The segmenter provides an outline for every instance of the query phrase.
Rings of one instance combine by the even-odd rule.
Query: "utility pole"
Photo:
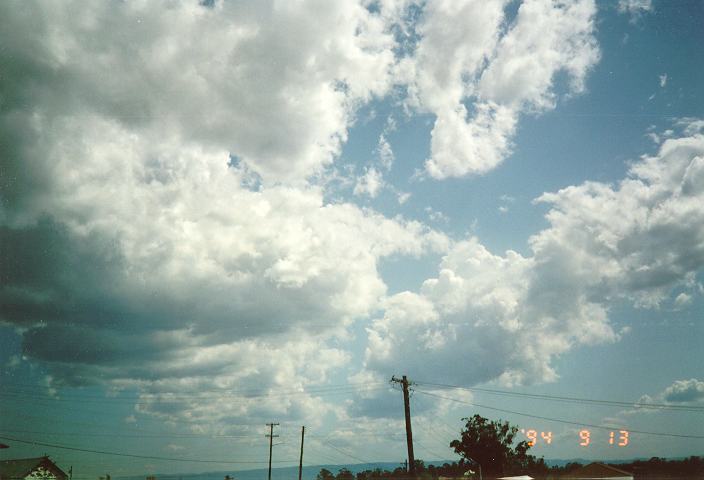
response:
[[[415,476],[415,463],[414,459],[413,446],[411,422],[408,387],[409,383],[405,374],[400,380],[394,376],[392,377],[391,382],[401,384],[403,389],[405,419],[408,455],[408,472],[412,478]]]
[[[267,423],[266,425],[270,427],[270,433],[266,435],[269,439],[269,453],[268,476],[268,480],[271,480],[272,458],[273,442],[273,438],[280,435],[273,435],[273,430],[274,426],[278,426],[280,423]]]
[[[299,467],[299,471],[298,480],[302,480],[303,455],[304,439],[305,430],[305,426],[302,426],[301,435],[301,445],[300,452]]]

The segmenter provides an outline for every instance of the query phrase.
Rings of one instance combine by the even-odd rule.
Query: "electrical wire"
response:
[[[200,438],[223,439],[250,439],[259,438],[262,436],[257,434],[247,435],[230,435],[202,434],[174,433],[170,434],[166,433],[162,434],[141,434],[101,433],[73,432],[56,432],[38,431],[11,429],[0,427],[0,432],[5,433],[16,433],[42,435],[55,436],[73,436],[96,437],[119,438],[185,438]]]
[[[446,389],[456,389],[497,395],[514,396],[539,400],[611,406],[624,406],[683,411],[704,411],[704,407],[679,406],[666,404],[653,404],[635,403],[574,397],[535,394],[417,381],[413,383],[415,392],[425,396],[437,398],[490,410],[565,424],[608,430],[618,428],[559,419],[499,408],[441,395],[424,389],[423,387],[432,387]],[[265,464],[267,461],[229,461],[176,458],[87,449],[68,445],[47,443],[6,436],[8,432],[41,435],[101,437],[148,438],[193,438],[252,439],[260,435],[215,435],[188,433],[168,433],[146,432],[142,434],[55,432],[24,430],[17,430],[0,428],[0,439],[27,444],[88,453],[154,460],[203,463],[238,464]],[[280,391],[248,390],[238,391],[247,398],[263,398],[305,394],[312,395],[328,395],[389,388],[384,382],[366,383],[361,382],[356,384],[344,384],[314,387],[303,391],[299,390]],[[59,401],[77,403],[91,403],[91,398],[100,399],[100,403],[119,400],[114,398],[104,398],[97,395],[73,396],[67,399],[65,395],[58,399],[46,394],[19,390],[0,392],[0,396],[20,397],[30,401],[48,403]],[[178,401],[182,399],[207,400],[231,397],[237,395],[237,391],[227,390],[219,396],[214,392],[209,396],[158,394],[152,395],[167,395],[164,401]],[[313,433],[312,438],[318,438],[320,445],[325,445],[348,458],[364,463],[373,463],[338,447],[328,440],[329,435],[321,438]],[[629,430],[633,433],[666,437],[704,439],[704,435],[695,435]],[[393,438],[402,434],[363,432],[357,436],[372,436]],[[428,430],[423,425],[423,429],[430,433],[430,440],[440,441],[440,436],[437,432]],[[427,452],[440,457],[423,444],[418,442]],[[201,424],[205,421],[177,422],[175,423]],[[279,460],[274,463],[293,463],[295,460]],[[130,398],[121,397],[120,402],[128,401],[133,402]]]
[[[449,442],[438,433],[432,426],[429,422],[426,422],[424,416],[415,416],[414,419],[414,425],[419,426],[423,430],[429,435],[428,439],[434,441],[435,445],[440,446],[444,449],[449,447]],[[417,411],[418,403],[420,403],[415,396],[411,398],[411,403],[415,411]],[[435,455],[435,453],[431,452]]]
[[[314,457],[322,458],[326,462],[317,462],[321,464],[327,462],[331,464],[337,464],[339,463],[338,459],[321,452],[317,449],[317,445],[313,445],[311,449],[310,443],[306,447],[306,459],[312,453]]]
[[[203,393],[228,394],[244,395],[265,392],[270,390],[260,388],[240,389],[218,388],[199,388],[198,391],[191,394],[185,393],[178,395],[193,396],[199,396]],[[348,382],[350,383],[324,385],[316,384],[300,387],[307,391],[332,389],[376,385],[387,385],[387,382]],[[4,383],[3,388],[36,389],[47,389],[48,386],[33,383],[13,382],[13,383]],[[302,389],[299,388],[290,390],[278,390],[282,393],[293,392],[298,392]],[[140,388],[144,390],[148,387],[154,387],[154,385],[137,385],[132,388]],[[171,392],[161,392],[155,391],[144,393],[157,394],[167,394]],[[83,388],[81,387],[56,386],[55,389],[62,388]],[[95,396],[98,398],[104,398],[101,396]],[[74,389],[74,393],[78,393]]]
[[[541,416],[520,412],[492,407],[445,396],[421,390],[415,390],[420,394],[469,405],[481,408],[533,418],[560,423],[594,428],[608,430],[621,427],[611,427],[571,421]],[[629,432],[647,435],[661,436],[683,438],[704,439],[704,435],[693,435],[643,431],[633,430],[629,430]]]
[[[0,435],[0,439],[10,441],[26,444],[79,452],[141,459],[170,461],[179,462],[219,464],[267,464],[269,461],[239,461],[217,460],[190,459],[184,458],[143,455],[88,449],[65,445],[47,443],[21,439]],[[276,463],[294,463],[296,460],[280,460],[272,462]]]
[[[339,448],[333,444],[328,440],[322,439],[321,442],[326,445],[332,448],[342,454],[348,457],[361,462],[364,463],[374,463],[356,456],[349,453]]]
[[[446,460],[443,456],[437,453],[430,449],[425,445],[421,442],[417,440],[415,440],[415,444],[416,443],[420,446],[427,452],[436,457],[436,460]]]
[[[700,412],[704,412],[704,407],[685,405],[676,405],[656,403],[630,402],[573,397],[515,392],[474,387],[466,387],[454,385],[419,381],[414,381],[415,385],[438,387],[444,388],[459,389],[474,392],[479,392],[497,395],[501,395],[512,396],[542,400],[600,405],[626,407],[634,407],[654,409],[683,411]]]
[[[301,390],[275,391],[245,391],[239,392],[229,391],[222,394],[183,394],[155,393],[145,393],[138,396],[124,397],[114,397],[95,395],[62,394],[57,396],[20,390],[5,389],[0,393],[0,397],[15,399],[28,397],[33,400],[40,401],[79,403],[95,403],[102,404],[126,403],[138,405],[149,405],[157,403],[166,403],[192,401],[235,399],[250,400],[248,399],[289,397],[299,395],[324,396],[375,390],[387,388],[386,383],[374,383],[376,384],[349,385]]]

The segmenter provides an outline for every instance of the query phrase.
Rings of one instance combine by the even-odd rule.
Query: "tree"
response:
[[[470,418],[462,418],[465,425],[461,433],[461,439],[452,441],[450,447],[467,461],[469,465],[480,464],[484,476],[499,476],[504,474],[521,473],[527,473],[531,471],[547,469],[542,460],[536,462],[535,457],[526,453],[530,447],[526,441],[521,441],[513,448],[514,438],[519,429],[507,422],[491,421],[479,415],[475,415]]]
[[[322,468],[316,477],[316,480],[333,480],[336,478],[335,477],[332,473],[332,472],[324,468]]]
[[[336,480],[355,480],[355,476],[354,475],[350,470],[346,468],[341,468],[336,476]]]

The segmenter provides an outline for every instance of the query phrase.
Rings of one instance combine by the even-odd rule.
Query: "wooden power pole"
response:
[[[302,480],[303,455],[304,439],[305,430],[305,426],[302,426],[301,435],[301,445],[300,452],[299,467],[299,471],[298,480]]]
[[[408,473],[413,477],[415,474],[415,465],[413,449],[412,431],[411,422],[408,387],[409,383],[405,374],[401,379],[397,379],[394,375],[391,380],[392,382],[401,384],[403,389],[404,403],[405,420],[407,444],[408,456]]]
[[[270,427],[270,433],[266,435],[270,439],[269,446],[269,452],[268,475],[268,480],[271,480],[272,461],[273,439],[274,437],[278,437],[280,435],[274,435],[273,430],[274,426],[278,426],[280,423],[267,423],[266,425]]]

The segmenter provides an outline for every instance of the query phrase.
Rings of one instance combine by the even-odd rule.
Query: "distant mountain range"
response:
[[[239,470],[176,474],[154,474],[160,480],[223,480],[227,474],[235,480],[267,480],[268,469],[256,469],[252,470]],[[314,480],[322,467],[336,474],[342,468],[348,469],[354,473],[379,468],[383,470],[393,470],[401,465],[397,462],[380,462],[376,463],[346,464],[333,464],[310,466],[303,466],[302,480]],[[272,469],[272,480],[298,480],[298,467],[281,467]],[[572,459],[544,459],[549,466],[563,466],[571,462],[587,464],[596,460],[578,458]],[[623,460],[606,460],[605,463],[621,464],[628,463],[638,460],[648,460],[643,457]],[[145,480],[146,475],[136,476],[113,477],[117,480]],[[458,460],[435,460],[425,461],[426,465],[441,465],[446,462],[451,463]]]
[[[263,469],[220,471],[199,473],[169,474],[154,474],[160,480],[223,480],[227,474],[237,480],[267,480],[268,473],[268,469]],[[378,463],[350,464],[334,464],[310,466],[304,466],[302,476],[303,480],[314,480],[322,468],[325,468],[336,474],[341,468],[346,468],[355,473],[366,470],[378,468],[383,469],[392,470],[401,465],[397,462],[380,462]],[[298,480],[298,466],[294,467],[288,467],[272,468],[272,480]],[[118,480],[145,480],[146,475],[138,476],[112,477]],[[429,463],[437,464],[439,463],[434,461]],[[441,465],[444,461],[439,462]]]

